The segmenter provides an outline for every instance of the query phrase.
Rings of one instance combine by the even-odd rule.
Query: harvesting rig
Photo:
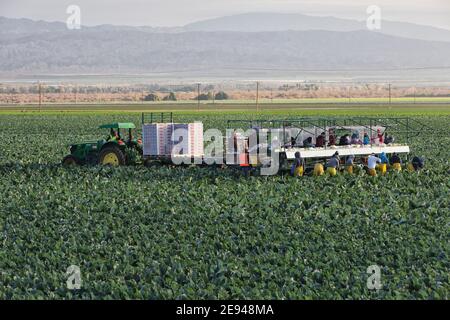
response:
[[[142,141],[133,135],[134,123],[116,123],[104,125],[99,128],[111,130],[107,139],[70,145],[70,154],[63,159],[64,165],[83,164],[95,164],[116,166],[130,164],[138,160],[147,165],[166,163],[176,164],[217,165],[255,170],[270,166],[274,159],[279,163],[277,172],[288,168],[299,155],[305,164],[305,170],[309,170],[319,163],[323,164],[338,151],[340,157],[353,156],[356,163],[365,164],[369,155],[376,154],[396,155],[408,160],[410,151],[409,143],[411,136],[433,131],[433,130],[415,119],[395,117],[387,118],[359,117],[346,118],[332,117],[307,117],[287,119],[229,120],[227,126],[232,133],[221,137],[226,150],[218,155],[204,155],[203,125],[201,122],[189,123],[174,123],[172,113],[143,113],[142,118]],[[345,144],[340,143],[339,138],[352,135],[352,140]],[[121,130],[128,130],[128,137],[122,136]],[[175,134],[180,130],[186,133],[180,136]],[[394,137],[407,143],[398,143]],[[177,161],[184,158],[183,162]]]
[[[384,153],[388,155],[396,154],[404,157],[405,161],[409,161],[410,148],[409,144],[412,137],[431,132],[434,130],[417,120],[406,117],[377,118],[373,117],[353,117],[349,118],[329,117],[304,117],[300,118],[263,120],[228,120],[228,127],[245,126],[258,133],[262,131],[269,136],[268,141],[274,141],[270,137],[275,131],[280,139],[276,145],[268,146],[269,150],[279,156],[280,168],[285,168],[293,162],[297,153],[305,162],[305,167],[311,169],[318,163],[324,163],[337,152],[341,157],[354,156],[357,162],[366,163],[368,155]],[[353,139],[347,144],[341,144],[339,140],[346,135],[351,136],[358,142],[352,143]],[[396,139],[403,141],[399,144]],[[364,142],[366,136],[369,141]],[[258,141],[258,146],[262,145]]]

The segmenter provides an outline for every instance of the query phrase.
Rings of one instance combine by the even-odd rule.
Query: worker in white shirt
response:
[[[368,167],[369,171],[368,172],[370,176],[377,176],[376,168],[377,164],[377,163],[381,163],[381,159],[377,157],[373,152],[368,158]]]

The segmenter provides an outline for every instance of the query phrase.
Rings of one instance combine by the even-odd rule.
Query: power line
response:
[[[259,111],[259,81],[257,81],[256,84],[256,110]]]
[[[198,111],[200,111],[200,88],[201,84],[199,83],[197,83],[197,91],[198,95],[197,97],[198,107]]]
[[[433,70],[450,69],[450,66],[430,66],[426,67],[424,66],[422,67],[408,67],[386,68],[380,68],[372,69],[368,68],[364,69],[349,68],[335,69],[298,69],[288,68],[290,69],[284,68],[260,68],[254,67],[256,68],[246,67],[219,67],[216,69],[237,70],[262,71],[279,71],[302,72],[381,72],[390,71],[427,70]]]

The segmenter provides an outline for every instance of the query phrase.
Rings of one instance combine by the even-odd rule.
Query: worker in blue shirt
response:
[[[367,133],[364,133],[363,144],[365,145],[369,145],[370,143],[370,139]]]
[[[388,158],[387,157],[385,152],[382,152],[380,156],[381,162],[383,164],[388,164],[389,162]]]
[[[381,163],[377,165],[377,168],[383,176],[387,171],[387,165],[389,162],[388,158],[387,157],[385,152],[382,152],[380,156]]]

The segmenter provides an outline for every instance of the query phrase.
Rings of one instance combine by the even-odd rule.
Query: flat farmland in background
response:
[[[15,113],[32,113],[40,110],[46,113],[51,112],[95,112],[141,112],[164,111],[173,111],[209,113],[240,112],[253,114],[258,111],[264,113],[282,113],[321,114],[359,115],[380,114],[388,115],[393,114],[450,114],[450,103],[418,103],[414,104],[408,103],[395,103],[391,104],[383,103],[285,103],[262,103],[256,108],[255,102],[249,103],[239,103],[235,102],[219,103],[214,104],[202,102],[199,109],[197,103],[187,103],[178,102],[174,103],[157,103],[131,104],[127,103],[109,104],[44,104],[40,107],[37,105],[4,105],[0,106],[0,114]]]

